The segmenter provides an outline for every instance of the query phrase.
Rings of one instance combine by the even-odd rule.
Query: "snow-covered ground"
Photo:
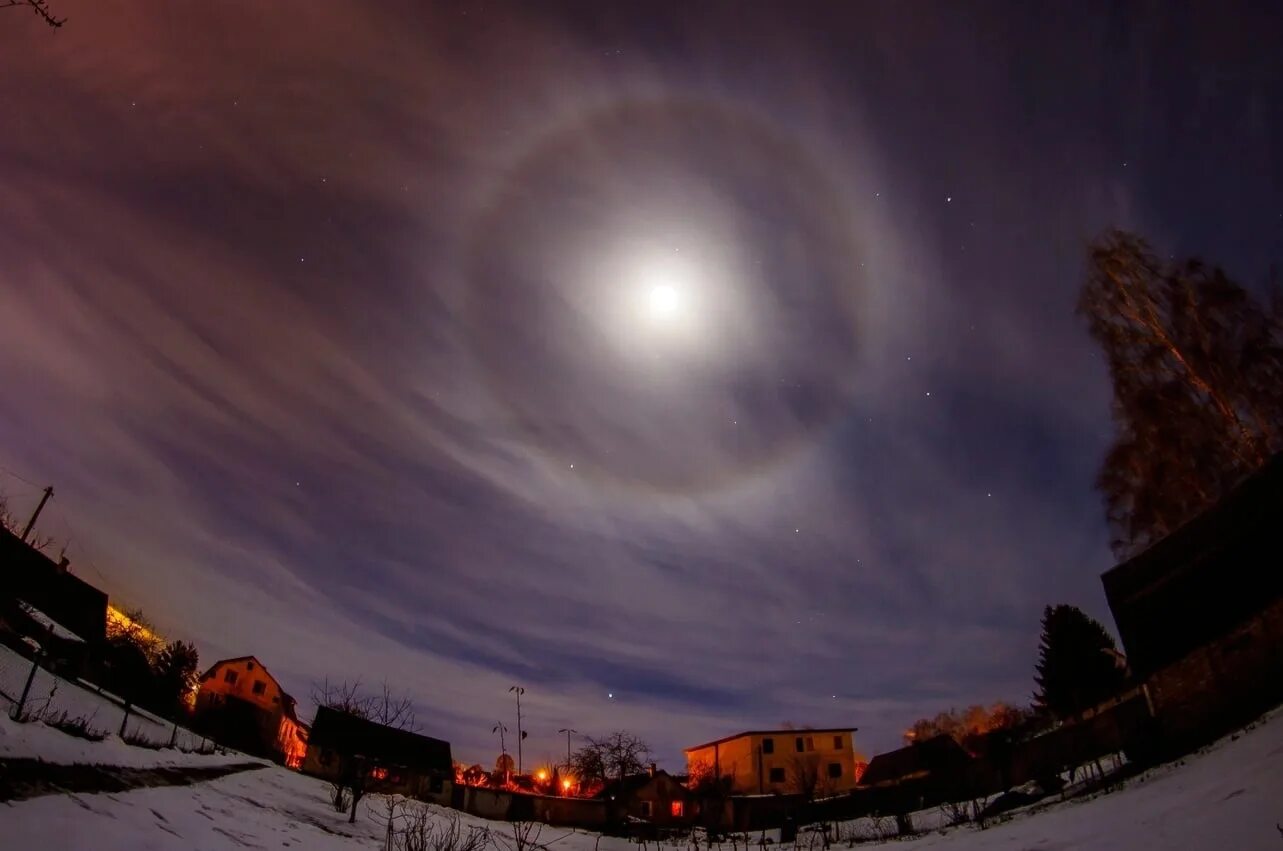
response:
[[[124,714],[123,702],[113,696],[95,691],[93,687],[60,678],[39,667],[33,681],[25,708],[25,714],[50,717],[65,714],[68,719],[84,719],[90,728],[102,733],[118,734]],[[17,699],[21,694],[32,666],[32,662],[0,644],[0,694]],[[173,724],[143,711],[132,709],[126,729],[126,736],[146,740],[159,745],[167,745],[174,733]],[[177,747],[194,750],[202,744],[201,737],[179,727],[176,742]],[[9,736],[0,739],[0,754],[12,756],[40,756],[40,754],[4,749],[22,746]],[[0,696],[0,709],[7,714],[12,702]]]
[[[1129,781],[1125,789],[1110,794],[1054,805],[981,831],[965,827],[894,842],[895,851],[936,848],[958,851],[978,849],[1090,849],[1094,851],[1121,849],[1281,849],[1283,840],[1275,823],[1283,823],[1283,712],[1277,712],[1253,728],[1179,764],[1162,767]],[[191,849],[304,848],[324,851],[382,848],[386,828],[378,816],[385,803],[379,795],[366,798],[356,826],[329,806],[327,785],[278,767],[234,775],[187,787],[148,788],[120,794],[52,795],[0,806],[0,834],[5,848],[114,849]],[[636,851],[632,842],[546,827],[538,841],[552,851]],[[510,826],[459,816],[466,827],[484,827],[511,837]],[[511,838],[493,844],[485,851],[512,851]],[[445,819],[447,811],[431,808],[434,819]]]
[[[198,753],[166,748],[157,750],[127,744],[113,733],[96,742],[72,736],[39,722],[18,723],[10,719],[7,714],[0,714],[0,758],[13,757],[37,758],[48,762],[62,764],[93,764],[139,768],[186,765],[216,765],[262,761],[236,752]]]

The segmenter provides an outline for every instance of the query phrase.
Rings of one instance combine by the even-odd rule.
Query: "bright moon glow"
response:
[[[739,352],[727,345],[728,332],[738,340],[754,339],[746,315],[747,304],[738,295],[732,268],[723,253],[706,246],[700,251],[652,245],[620,245],[605,253],[598,273],[605,286],[595,291],[605,296],[585,312],[600,322],[610,342],[626,354],[636,367],[651,371],[650,379],[677,379],[687,374],[684,365],[706,367],[716,359],[730,359]]]
[[[650,313],[657,319],[668,319],[676,315],[680,307],[681,296],[677,289],[671,285],[661,283],[651,287],[648,297]]]

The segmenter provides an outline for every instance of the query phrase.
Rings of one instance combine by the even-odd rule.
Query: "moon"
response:
[[[682,298],[677,288],[667,283],[657,283],[650,287],[647,297],[649,312],[653,319],[661,321],[672,319],[680,311]]]

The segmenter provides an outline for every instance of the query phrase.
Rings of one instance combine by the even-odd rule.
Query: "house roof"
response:
[[[266,677],[270,679],[282,696],[282,707],[284,712],[291,720],[298,721],[295,712],[297,701],[282,688],[279,682],[262,663],[257,657],[250,655],[220,660],[216,662],[200,676],[199,682],[204,682],[212,677],[215,671],[223,666],[240,662],[254,662]]]
[[[801,736],[812,734],[854,733],[858,731],[858,727],[843,727],[841,728],[818,728],[771,730],[761,730],[747,731],[735,734],[684,749],[684,753],[688,753],[749,736],[759,736],[763,735],[776,736],[796,735]]]
[[[415,769],[451,772],[453,765],[450,746],[448,742],[405,730],[390,727],[347,713],[325,707],[318,707],[309,736],[309,744],[352,756],[360,756],[390,765],[397,765]]]
[[[860,785],[867,786],[890,783],[951,769],[969,762],[971,758],[953,738],[946,734],[941,734],[921,742],[875,756],[870,763],[860,779]]]
[[[1217,503],[1141,553],[1102,574],[1102,583],[1132,670],[1141,676],[1173,661],[1233,628],[1265,605],[1283,595],[1283,572],[1276,569],[1283,543],[1283,454],[1278,454]]]
[[[593,797],[597,799],[612,799],[620,796],[633,794],[659,779],[664,778],[670,779],[675,783],[679,783],[675,777],[662,769],[658,769],[652,774],[648,772],[630,775],[620,780],[611,780]]]
[[[65,563],[59,564],[8,530],[0,527],[0,593],[24,601],[90,644],[105,641],[107,618],[107,594],[69,572]]]

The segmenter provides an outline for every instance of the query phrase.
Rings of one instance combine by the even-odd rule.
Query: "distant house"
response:
[[[607,803],[608,821],[616,823],[629,822],[645,822],[660,828],[688,825],[694,820],[693,801],[685,786],[676,778],[664,771],[652,768],[650,772],[630,776],[609,782],[594,797]]]
[[[397,793],[443,804],[450,804],[454,772],[450,746],[448,742],[405,730],[397,729],[326,707],[319,707],[311,727],[306,754],[301,766],[302,772],[333,781],[339,781],[353,773],[363,775],[366,791]]]
[[[748,731],[685,749],[689,773],[694,777],[710,775],[723,781],[733,794],[750,794],[812,792],[833,793],[850,790],[857,785],[865,764],[863,757],[854,748],[854,727],[763,731]]]
[[[1134,678],[1144,683],[1163,735],[1171,743],[1197,744],[1245,722],[1283,699],[1283,478],[1283,455],[1278,455],[1218,503],[1142,553],[1105,573],[1101,578]]]
[[[302,762],[308,739],[308,729],[297,719],[295,699],[285,692],[276,680],[254,656],[246,656],[218,661],[200,677],[195,701],[194,724],[199,731],[225,746],[275,759],[292,768],[298,768]]]
[[[0,597],[11,610],[18,600],[24,602],[92,646],[103,644],[106,636],[108,599],[105,593],[71,573],[68,560],[64,558],[56,562],[6,529],[0,527]]]
[[[950,735],[942,734],[874,757],[863,775],[860,785],[864,787],[874,787],[898,784],[910,781],[927,781],[936,780],[964,769],[973,759]]]
[[[860,785],[873,809],[885,812],[907,812],[947,801],[958,801],[968,796],[973,782],[972,774],[975,761],[952,737],[943,734],[873,757],[862,777]]]

